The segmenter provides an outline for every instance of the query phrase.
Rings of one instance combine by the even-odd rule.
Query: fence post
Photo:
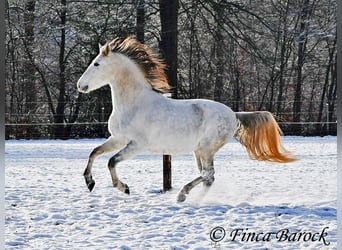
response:
[[[172,170],[171,155],[163,155],[163,192],[165,192],[171,190],[172,186]],[[169,98],[172,98],[172,94],[171,93],[167,93],[163,95],[167,97]]]
[[[172,180],[171,163],[171,155],[163,155],[163,192],[165,192],[171,189],[172,187]]]
[[[327,102],[326,105],[326,125],[327,123],[326,127],[327,131],[327,135],[329,135],[329,102]]]

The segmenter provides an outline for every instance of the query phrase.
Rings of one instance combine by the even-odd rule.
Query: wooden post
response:
[[[179,0],[159,0],[160,14],[161,32],[160,49],[162,53],[165,60],[166,65],[168,66],[166,71],[169,83],[173,88],[172,94],[172,98],[177,99],[177,66],[178,68],[177,59],[178,31],[177,29],[178,25],[178,16]],[[171,155],[163,155],[163,191],[165,192],[171,189]]]
[[[172,187],[172,183],[171,160],[171,155],[163,155],[163,192],[169,191]]]
[[[167,191],[171,190],[172,186],[172,163],[171,159],[172,159],[171,155],[163,155],[163,192],[167,192]],[[168,93],[163,95],[167,96],[168,98],[172,98],[172,94]]]

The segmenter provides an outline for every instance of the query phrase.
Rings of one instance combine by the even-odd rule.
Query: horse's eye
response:
[[[95,62],[94,65],[94,66],[98,67],[96,66],[99,66],[99,63]]]

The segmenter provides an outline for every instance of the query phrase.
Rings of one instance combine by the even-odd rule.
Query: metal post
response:
[[[103,122],[105,121],[104,118],[105,120],[104,115],[104,110],[105,110],[104,106],[102,106],[101,111],[101,122]],[[102,134],[105,135],[106,130],[106,126],[102,125]]]

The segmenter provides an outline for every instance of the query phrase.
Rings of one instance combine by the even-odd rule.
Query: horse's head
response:
[[[97,57],[92,62],[77,83],[77,87],[80,92],[87,93],[108,84],[117,83],[122,85],[134,82],[147,86],[161,92],[168,92],[171,88],[168,83],[166,75],[164,71],[165,66],[160,57],[147,47],[132,37],[128,37],[123,40],[116,38],[102,46],[100,46],[100,51]]]
[[[111,79],[113,75],[113,69],[115,69],[115,62],[112,57],[109,56],[110,49],[107,43],[106,45],[103,46],[99,45],[100,52],[90,64],[77,83],[77,87],[78,91],[85,93],[89,93],[89,92],[102,87],[110,83]]]

